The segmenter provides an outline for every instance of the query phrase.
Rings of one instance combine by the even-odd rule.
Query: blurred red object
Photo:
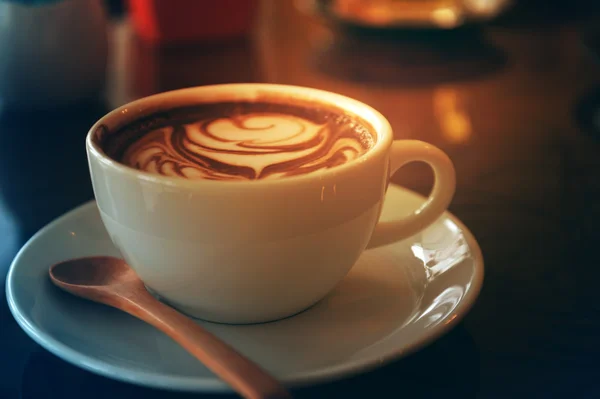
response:
[[[135,31],[143,39],[154,44],[174,44],[183,42],[206,41],[234,38],[245,35],[252,27],[259,0],[128,0],[129,12]]]

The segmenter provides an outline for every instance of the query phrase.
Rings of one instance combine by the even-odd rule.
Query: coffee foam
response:
[[[141,122],[142,131],[129,130],[131,138],[113,146],[113,156],[117,161],[140,170],[167,176],[174,176],[192,179],[239,180],[270,179],[309,173],[333,167],[354,160],[374,145],[375,135],[357,120],[345,114],[322,110],[262,103],[225,103],[198,105],[196,110],[201,112],[182,113],[174,112],[171,118],[159,117],[164,123]]]

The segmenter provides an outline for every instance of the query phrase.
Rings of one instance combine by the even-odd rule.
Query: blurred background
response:
[[[305,397],[327,397],[344,391],[346,397],[369,397],[373,384],[412,397],[549,397],[600,398],[597,382],[600,327],[600,308],[596,297],[597,257],[600,211],[600,1],[576,0],[9,0],[0,0],[0,279],[2,283],[14,254],[37,230],[66,211],[93,198],[83,141],[89,127],[107,111],[132,100],[158,92],[199,85],[234,82],[264,82],[310,86],[347,95],[372,105],[390,119],[396,138],[423,139],[445,150],[455,162],[458,176],[457,194],[450,208],[476,235],[486,259],[486,281],[479,301],[461,325],[434,345],[381,371],[307,391]],[[3,300],[0,315],[0,398],[99,397],[162,397],[160,393],[109,381],[72,367],[39,348],[18,328]],[[433,183],[430,171],[421,165],[408,165],[392,180],[425,195]],[[46,396],[53,389],[61,395]]]

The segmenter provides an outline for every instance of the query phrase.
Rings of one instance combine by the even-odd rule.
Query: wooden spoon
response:
[[[49,270],[51,281],[60,288],[74,295],[120,309],[152,325],[166,334],[197,358],[243,397],[253,399],[280,398],[292,398],[283,386],[258,366],[184,315],[155,299],[147,290],[135,272],[121,259],[103,256],[68,260],[54,265]]]

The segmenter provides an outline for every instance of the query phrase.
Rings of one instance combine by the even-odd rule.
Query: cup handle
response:
[[[454,195],[456,182],[455,171],[452,161],[444,152],[436,147],[424,142],[415,140],[403,140],[393,142],[390,152],[390,176],[406,164],[417,161],[425,162],[430,165],[434,173],[435,180],[431,194],[424,204],[405,218],[398,220],[378,223],[372,235],[367,248],[377,247],[395,242],[411,236],[422,230],[431,224],[446,210]]]

